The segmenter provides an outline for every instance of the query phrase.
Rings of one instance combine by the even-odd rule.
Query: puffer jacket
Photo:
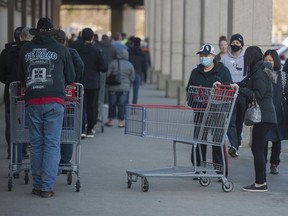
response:
[[[262,60],[257,62],[250,73],[245,79],[238,83],[239,87],[239,94],[245,97],[248,101],[252,101],[254,95],[260,107],[261,111],[261,122],[270,123],[277,123],[276,113],[275,108],[273,102],[273,80],[272,75],[273,71],[268,68]]]
[[[115,74],[120,73],[121,84],[119,85],[113,86],[109,86],[108,89],[110,91],[129,91],[133,82],[135,78],[135,71],[133,65],[128,61],[129,57],[128,51],[123,49],[116,51],[117,59],[112,60],[112,61],[109,65],[107,73],[108,77],[111,73]]]

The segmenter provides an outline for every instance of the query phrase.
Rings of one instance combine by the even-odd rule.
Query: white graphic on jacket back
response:
[[[57,53],[49,51],[45,48],[41,49],[33,49],[33,51],[26,54],[25,57],[25,62],[28,62],[28,66],[27,70],[28,74],[26,82],[26,86],[31,88],[32,89],[42,89],[49,85],[53,85],[53,76],[52,72],[54,68],[53,60],[56,60],[58,56]]]

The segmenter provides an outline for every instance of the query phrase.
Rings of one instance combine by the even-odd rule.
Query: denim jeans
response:
[[[127,91],[120,91],[122,92],[114,91],[110,91],[108,92],[109,96],[109,104],[108,117],[109,119],[113,119],[117,117],[118,120],[124,120],[125,111],[125,107],[128,99],[129,92]]]
[[[142,79],[141,75],[136,73],[135,75],[135,79],[133,83],[133,93],[132,104],[137,104],[138,102],[139,89],[142,81]]]
[[[33,185],[34,189],[45,191],[51,191],[55,183],[58,171],[58,158],[60,142],[62,127],[63,120],[64,108],[61,104],[55,103],[47,103],[49,104],[34,105],[30,105],[26,107],[26,112],[28,117],[29,125],[29,132],[31,148],[30,152],[31,154],[31,168],[33,179]]]

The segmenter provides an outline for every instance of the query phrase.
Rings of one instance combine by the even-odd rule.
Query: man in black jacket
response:
[[[25,98],[25,110],[29,127],[29,132],[31,148],[30,152],[31,158],[31,167],[33,179],[33,187],[32,194],[41,196],[45,198],[54,196],[53,188],[58,172],[58,161],[60,142],[64,112],[65,101],[65,83],[73,82],[75,78],[75,73],[74,68],[69,51],[62,45],[55,41],[52,37],[57,31],[49,18],[40,18],[37,24],[37,28],[29,30],[31,34],[35,35],[32,41],[23,45],[19,57],[20,61],[19,68],[21,79],[26,85]]]
[[[84,68],[84,64],[80,56],[76,50],[72,48],[68,47],[71,56],[75,71],[75,78],[74,82],[80,83],[82,80]],[[60,151],[61,158],[60,159],[60,170],[62,165],[66,167],[66,169],[62,169],[62,174],[66,174],[68,169],[67,166],[71,167],[71,161],[70,163],[73,153],[73,144],[61,144]],[[54,39],[65,46],[67,46],[66,35],[66,34],[63,30],[59,29],[57,33],[54,35]],[[66,119],[68,125],[72,127],[75,125],[70,125],[71,122],[70,121]]]
[[[8,146],[7,153],[8,151],[8,157],[10,160],[11,152],[11,147],[10,143],[11,139],[10,134],[10,109],[9,90],[9,86],[11,82],[20,80],[20,76],[18,72],[19,58],[19,54],[22,47],[28,41],[32,40],[33,36],[29,32],[30,28],[26,27],[18,27],[15,31],[15,42],[9,43],[8,48],[2,53],[3,55],[1,58],[1,76],[3,76],[3,82],[5,85],[4,91],[5,113],[5,135]],[[22,158],[26,159],[30,158],[27,152],[27,148],[28,144],[26,143],[24,144],[18,144],[13,146],[13,152],[12,163],[18,163],[18,164],[22,163]],[[18,170],[12,174],[14,178],[18,178],[19,174]],[[17,155],[15,155],[15,147],[17,147]]]
[[[14,41],[5,44],[5,49],[1,52],[0,59],[0,81],[4,84],[5,84],[4,92],[5,114],[5,138],[8,145],[7,151],[8,155],[8,159],[10,159],[10,120],[9,113],[10,115],[9,98],[9,86],[12,81],[18,81],[19,77],[17,71],[18,61],[18,57],[20,49],[26,38],[23,37],[23,42],[20,42],[20,35],[24,27],[20,26],[22,27],[17,27],[14,31]],[[19,154],[17,157],[22,159],[22,155]],[[18,149],[18,153],[20,153],[20,149]]]
[[[92,132],[95,122],[95,115],[97,118],[98,112],[98,98],[100,83],[100,72],[107,72],[107,65],[104,60],[100,50],[94,45],[93,46],[93,41],[94,33],[91,28],[84,28],[82,31],[82,38],[83,42],[76,43],[74,48],[77,50],[81,58],[84,63],[84,71],[82,83],[84,87],[83,113],[82,126],[82,133],[81,137],[93,138],[95,136]],[[87,131],[85,126],[87,121]]]
[[[141,49],[140,47],[141,43],[141,39],[137,37],[136,36],[133,40],[133,46],[129,51],[129,60],[132,64],[134,66],[136,77],[135,75],[135,79],[133,83],[133,93],[132,104],[137,104],[138,102],[139,89],[141,84],[144,79],[145,75],[147,71],[147,63],[146,58],[144,53]]]

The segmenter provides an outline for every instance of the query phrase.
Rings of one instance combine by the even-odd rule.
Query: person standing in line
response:
[[[135,78],[135,73],[133,65],[128,61],[129,57],[129,52],[124,49],[116,49],[117,55],[117,59],[115,59],[110,63],[107,74],[108,77],[112,72],[113,74],[120,73],[120,84],[113,86],[108,86],[109,109],[108,110],[108,121],[104,125],[108,127],[113,127],[113,119],[118,118],[118,128],[124,128],[125,107],[128,100],[130,88]]]
[[[277,75],[277,82],[273,84],[273,102],[275,107],[277,119],[277,124],[273,125],[273,126],[270,130],[267,135],[265,150],[265,157],[267,162],[268,162],[267,158],[268,154],[268,142],[271,141],[272,143],[271,153],[270,160],[270,174],[278,174],[278,166],[280,162],[281,144],[281,140],[288,140],[288,110],[287,97],[288,93],[287,82],[287,77],[285,72],[281,71],[281,64],[279,56],[276,50],[270,49],[265,52],[263,57],[264,61],[271,64],[271,68]]]
[[[188,83],[186,87],[186,91],[188,92],[190,86],[200,86],[207,87],[211,88],[216,81],[223,83],[228,84],[232,83],[231,75],[227,67],[226,67],[221,63],[215,60],[215,48],[211,45],[207,44],[200,47],[200,51],[195,54],[200,54],[200,64],[198,64],[196,68],[192,70]],[[223,165],[221,147],[217,146],[213,146],[212,149],[213,163]],[[196,150],[196,165],[194,163],[194,152],[192,147],[191,157],[191,161],[195,166],[200,166],[201,160],[199,148],[199,145],[197,145]],[[201,144],[201,152],[203,161],[207,161],[206,160],[207,145]],[[194,118],[196,119],[202,119],[201,118]],[[196,177],[195,180],[199,180]],[[188,103],[189,105],[189,100]]]
[[[46,198],[54,196],[53,187],[55,183],[58,171],[58,160],[62,127],[65,102],[65,83],[73,82],[75,78],[75,72],[69,51],[62,45],[55,41],[52,37],[57,31],[54,27],[50,19],[44,17],[39,19],[36,29],[31,29],[30,33],[35,36],[32,41],[23,45],[19,57],[20,61],[19,68],[21,79],[26,86],[25,97],[25,106],[29,128],[29,133],[31,148],[31,168],[33,179],[33,187],[32,194]]]
[[[10,65],[7,64],[8,58],[7,59],[7,54],[10,50],[14,50],[19,48],[18,46],[20,42],[20,35],[22,31],[25,28],[22,26],[18,27],[14,30],[14,41],[6,43],[5,45],[5,49],[1,52],[0,57],[0,80],[4,85],[5,83],[4,93],[5,113],[5,137],[7,144],[7,151],[8,157],[6,158],[10,159],[10,117],[9,92],[9,86],[12,81],[18,81],[16,80],[20,77],[12,78],[13,73],[12,73],[8,70],[8,66],[14,67],[14,64]]]
[[[139,37],[135,37],[133,40],[133,47],[129,49],[129,61],[131,62],[134,67],[135,73],[135,79],[133,83],[133,91],[132,104],[137,104],[138,102],[139,89],[146,75],[145,74],[147,71],[147,67],[145,55],[141,48],[141,40]]]
[[[91,28],[84,28],[82,31],[82,38],[83,42],[79,42],[75,44],[74,48],[76,49],[84,63],[84,72],[83,76],[82,83],[84,87],[83,113],[82,126],[82,133],[81,138],[93,138],[94,136],[92,130],[95,124],[95,116],[98,116],[98,101],[100,82],[100,72],[107,72],[107,64],[104,60],[100,50],[93,44],[93,39],[94,33]],[[87,123],[87,130],[86,127],[86,121]]]
[[[1,75],[5,81],[4,95],[5,109],[5,118],[7,134],[8,150],[9,150],[8,155],[9,160],[10,158],[10,150],[11,152],[10,145],[10,116],[11,112],[10,111],[9,88],[11,82],[16,81],[20,81],[20,76],[18,71],[19,61],[19,54],[22,47],[27,42],[32,40],[33,36],[29,33],[30,27],[21,27],[21,31],[19,37],[19,41],[9,48],[3,57],[4,59],[1,60]],[[28,145],[26,142],[25,144],[18,144],[13,146],[13,159],[12,163],[16,163],[21,164],[22,162],[22,158],[27,159],[30,157],[24,147]],[[19,173],[17,172],[13,174],[13,178],[19,178]],[[17,147],[17,155],[15,155],[15,150]]]
[[[105,72],[100,72],[100,84],[98,102],[98,117],[96,116],[94,116],[98,118],[95,121],[98,119],[102,122],[103,121],[102,116],[103,110],[103,106],[104,104],[108,104],[108,91],[106,87],[106,77],[107,73]],[[101,39],[100,44],[99,42],[98,48],[102,51],[104,60],[105,60],[107,64],[108,66],[115,57],[116,59],[116,51],[114,47],[112,45],[110,39],[107,35],[104,34]]]
[[[74,82],[79,83],[82,81],[83,74],[84,68],[84,64],[80,56],[76,50],[72,48],[68,47],[68,50],[71,56],[75,72],[75,78]],[[61,144],[60,149],[60,160],[59,164],[62,166],[71,166],[71,161],[73,153],[73,144]],[[66,33],[63,30],[59,29],[55,35],[53,37],[55,40],[66,47],[67,47]],[[62,169],[62,174],[67,174],[67,170]],[[68,124],[70,123],[69,119],[67,122],[69,122]],[[74,125],[69,125],[70,126],[74,127],[72,126]],[[70,118],[68,117],[67,117],[65,118]]]
[[[243,51],[244,41],[243,36],[239,34],[235,34],[231,36],[230,42],[227,53],[223,56],[220,61],[228,68],[231,74],[234,83],[238,82],[242,80],[246,74],[244,72],[244,49]],[[238,94],[232,114],[228,129],[227,135],[231,146],[228,151],[231,157],[238,157],[238,150],[241,145],[243,124],[246,107],[246,99],[242,96]]]
[[[122,37],[120,32],[116,32],[113,37],[112,44],[113,47],[117,50],[122,50],[120,49],[128,50],[128,47],[124,44],[121,43]]]
[[[252,132],[252,144],[251,148],[254,160],[255,179],[255,183],[248,186],[242,187],[242,190],[250,192],[263,192],[268,191],[267,181],[266,176],[266,165],[265,150],[267,135],[270,130],[277,121],[275,108],[273,102],[273,83],[276,83],[276,79],[275,72],[271,70],[271,64],[263,61],[263,54],[260,48],[256,46],[250,46],[245,50],[244,60],[245,72],[248,76],[236,84],[231,84],[231,86],[239,86],[239,94],[251,102],[255,98],[260,107],[261,113],[261,122],[253,125]]]
[[[219,41],[218,44],[220,52],[215,56],[215,60],[220,61],[223,56],[227,53],[228,43],[226,36],[223,36],[223,35],[219,37]]]

